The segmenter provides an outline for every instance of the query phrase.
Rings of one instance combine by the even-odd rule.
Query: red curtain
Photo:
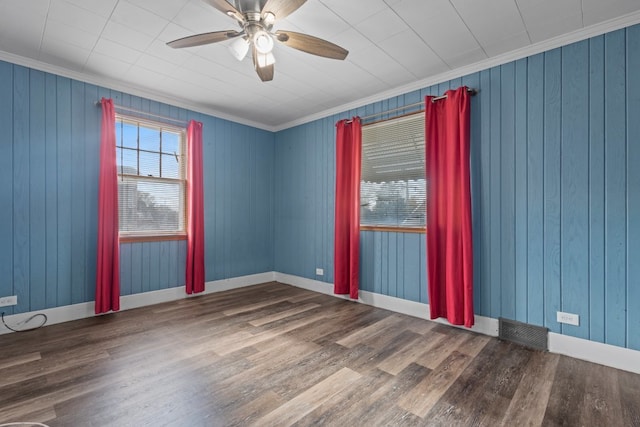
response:
[[[106,313],[111,310],[118,311],[120,307],[119,259],[118,193],[115,136],[115,111],[112,99],[102,98],[102,117],[100,155],[99,179],[97,256],[96,294],[95,299],[95,314]]]
[[[359,284],[359,244],[360,222],[360,182],[361,160],[361,125],[360,118],[355,117],[351,120],[342,120],[337,123],[336,152],[336,178],[335,211],[334,269],[334,294],[349,294],[350,298],[357,299]]]
[[[427,218],[427,242],[428,292],[431,318],[445,317],[452,324],[470,327],[474,324],[473,299],[473,269],[470,182],[470,96],[466,86],[446,92],[446,98],[433,102],[431,96],[426,96],[426,171],[428,187]]]
[[[187,294],[203,292],[205,288],[204,245],[204,213],[203,180],[202,133],[202,123],[191,120],[188,125],[187,132],[187,176],[188,210],[188,231],[186,273],[185,285]]]

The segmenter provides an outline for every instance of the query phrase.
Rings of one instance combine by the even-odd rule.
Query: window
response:
[[[426,221],[426,191],[425,168],[424,113],[417,113],[364,126],[362,131],[361,196],[361,227],[368,228],[414,229],[424,232]]]
[[[119,224],[120,237],[125,239],[135,237],[184,237],[186,233],[186,177],[185,133],[184,129],[124,116],[116,115],[116,149],[118,174]]]

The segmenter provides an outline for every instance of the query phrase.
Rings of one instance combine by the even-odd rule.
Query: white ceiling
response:
[[[264,83],[256,76],[249,58],[240,63],[226,50],[228,42],[178,50],[167,47],[166,42],[197,33],[238,28],[235,22],[201,0],[0,0],[0,58],[192,109],[273,130],[279,129],[393,93],[400,93],[464,73],[616,28],[640,22],[640,0],[311,0],[273,28],[309,33],[340,45],[351,51],[344,62],[312,56],[278,44],[275,49],[276,63],[274,81]]]

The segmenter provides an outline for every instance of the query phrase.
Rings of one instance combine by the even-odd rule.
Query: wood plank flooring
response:
[[[51,326],[34,331],[0,336],[0,422],[33,421],[58,426],[371,426],[524,426],[640,426],[640,376],[563,356],[539,352],[481,335],[276,283],[266,284]]]

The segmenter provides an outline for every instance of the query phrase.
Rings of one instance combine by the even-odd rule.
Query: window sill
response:
[[[121,235],[119,238],[120,243],[150,242],[164,241],[168,241],[187,240],[187,234],[168,234],[166,235]]]
[[[406,227],[397,227],[381,226],[377,226],[361,225],[360,228],[361,231],[373,231],[390,232],[405,233],[409,233],[426,234],[426,228]]]

